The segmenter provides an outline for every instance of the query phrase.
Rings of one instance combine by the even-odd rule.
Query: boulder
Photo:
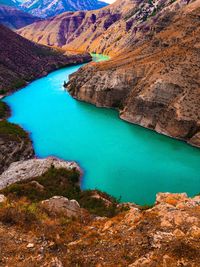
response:
[[[51,214],[55,216],[59,214],[62,214],[68,217],[79,217],[81,214],[81,209],[79,203],[75,200],[70,200],[64,197],[60,196],[55,196],[47,200],[45,200],[41,202],[41,206]]]
[[[20,161],[12,163],[8,169],[0,175],[0,189],[2,189],[16,182],[26,180],[37,177],[42,175],[46,172],[52,167],[57,168],[55,169],[65,168],[70,170],[74,168],[75,168],[80,171],[80,169],[78,165],[74,162],[69,162],[57,159],[58,158],[48,157],[50,158],[40,159],[32,159],[24,161]]]
[[[170,205],[175,206],[179,203],[182,202],[186,202],[188,199],[187,194],[185,193],[174,194],[170,193],[158,193],[156,196],[156,204],[162,203],[166,203]]]

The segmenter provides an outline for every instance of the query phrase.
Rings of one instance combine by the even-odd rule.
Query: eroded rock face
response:
[[[70,200],[64,197],[60,196],[55,196],[50,199],[46,200],[45,200],[41,202],[41,206],[51,214],[51,215],[62,214],[65,216],[70,217],[80,217],[81,213],[81,209],[79,203],[75,200]]]
[[[62,168],[71,169],[75,168],[79,170],[80,170],[79,166],[74,162],[68,162],[64,161],[54,158],[47,158],[45,159],[31,159],[29,160],[16,162],[12,163],[8,169],[0,175],[0,189],[2,189],[15,182],[30,179],[39,176],[40,176],[46,172],[52,167],[56,168],[57,169]]]
[[[200,11],[200,1],[195,1],[176,13],[166,27],[157,33],[155,32],[150,41],[142,40],[140,46],[136,45],[132,47],[132,51],[128,50],[127,53],[121,55],[108,61],[97,64],[93,63],[80,69],[77,73],[71,75],[69,82],[66,86],[72,96],[78,99],[92,103],[98,106],[111,107],[117,107],[120,111],[120,117],[125,120],[154,130],[160,133],[184,140],[196,146],[199,146],[200,108],[200,78],[199,74],[200,62],[199,43],[200,23],[198,18]]]

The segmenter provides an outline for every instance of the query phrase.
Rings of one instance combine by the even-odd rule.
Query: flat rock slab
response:
[[[12,163],[8,169],[0,175],[0,189],[2,189],[16,182],[25,180],[37,177],[42,175],[46,172],[47,172],[49,168],[53,166],[53,167],[57,169],[62,168],[71,169],[75,168],[80,171],[80,169],[78,165],[74,162],[69,162],[57,159],[58,158],[48,157],[50,158],[40,159],[33,159],[25,161],[21,161]]]

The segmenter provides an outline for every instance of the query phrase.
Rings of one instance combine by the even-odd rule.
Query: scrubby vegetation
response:
[[[0,120],[6,118],[8,116],[9,112],[9,107],[6,105],[7,104],[1,101],[0,102]]]
[[[75,169],[71,170],[61,169],[56,169],[52,167],[43,175],[30,180],[16,183],[1,191],[5,195],[9,197],[9,199],[17,201],[18,200],[25,197],[29,201],[33,203],[37,203],[43,200],[48,199],[54,196],[61,196],[66,197],[70,199],[76,199],[79,203],[81,207],[87,209],[90,213],[101,216],[105,216],[110,217],[114,216],[118,212],[117,207],[118,201],[110,196],[97,190],[93,191],[92,190],[82,191],[78,183],[79,181],[80,173]],[[98,198],[94,196],[97,194]]]
[[[17,141],[15,140],[22,139],[22,137],[25,141],[29,141],[28,133],[27,133],[19,126],[12,123],[6,122],[8,121],[2,120],[4,121],[0,121],[0,137],[5,139],[10,140]]]

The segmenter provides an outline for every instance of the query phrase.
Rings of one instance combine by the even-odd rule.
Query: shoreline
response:
[[[126,119],[122,118],[120,114],[120,110],[117,108],[112,107],[104,106],[97,105],[93,103],[85,101],[86,100],[78,99],[77,97],[73,96],[70,94],[73,98],[74,99],[77,101],[89,104],[90,105],[92,105],[98,108],[108,109],[117,111],[118,113],[118,117],[119,119],[132,125],[135,125],[147,130],[149,130],[155,133],[155,134],[159,134],[159,135],[167,137],[174,140],[179,141],[191,147],[198,149],[200,149],[200,146],[195,145],[191,143],[187,142],[187,140],[176,137],[174,137],[163,132],[159,132],[155,130],[148,127],[146,127],[138,123],[134,123]],[[64,86],[65,90],[69,92],[70,93],[67,89],[68,88]]]

